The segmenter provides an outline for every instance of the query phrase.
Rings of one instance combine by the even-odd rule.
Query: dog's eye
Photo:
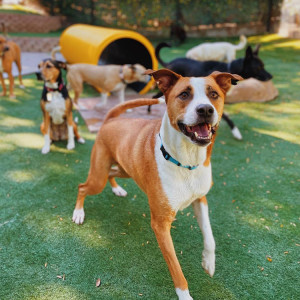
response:
[[[53,67],[50,65],[46,65],[46,68],[50,68],[49,69]]]
[[[211,91],[209,96],[211,97],[209,98],[216,99],[219,97],[219,96],[217,92],[213,91]]]
[[[178,97],[182,100],[187,100],[189,98],[190,94],[189,93],[185,91],[186,92],[182,92]]]

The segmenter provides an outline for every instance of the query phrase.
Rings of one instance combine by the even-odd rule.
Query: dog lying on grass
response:
[[[240,43],[236,45],[232,44],[228,42],[223,42],[203,43],[188,50],[186,54],[186,58],[187,58],[199,61],[210,61],[210,60],[214,61],[229,62],[233,61],[236,57],[236,51],[241,50],[247,45],[247,39],[244,35],[240,35]]]

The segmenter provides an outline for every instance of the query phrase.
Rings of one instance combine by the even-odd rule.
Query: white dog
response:
[[[192,59],[200,61],[207,61],[209,60],[230,62],[234,60],[236,56],[236,50],[241,50],[247,45],[247,39],[244,35],[240,35],[240,42],[237,46],[227,42],[204,43],[192,48],[186,53],[186,57]]]

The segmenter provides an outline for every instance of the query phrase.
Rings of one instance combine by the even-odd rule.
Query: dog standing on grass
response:
[[[171,225],[175,218],[177,212],[192,204],[204,238],[204,249],[202,253],[202,267],[212,277],[215,270],[215,243],[210,224],[206,196],[212,185],[211,154],[220,120],[222,115],[225,95],[231,86],[231,80],[241,80],[241,76],[228,73],[215,72],[208,76],[200,78],[190,77],[183,77],[167,69],[163,69],[158,71],[148,70],[147,74],[152,75],[163,93],[167,107],[162,120],[128,119],[117,117],[128,109],[146,105],[160,104],[160,99],[142,99],[124,102],[109,111],[99,131],[92,150],[89,174],[85,183],[79,185],[78,190],[77,200],[72,220],[77,224],[82,224],[85,217],[83,206],[86,196],[102,193],[108,179],[115,194],[121,196],[126,196],[127,192],[116,183],[114,177],[131,177],[148,196],[151,215],[151,224],[157,239],[160,248],[170,271],[179,300],[191,300],[187,282],[184,276],[177,258],[170,232]]]
[[[96,108],[101,108],[106,105],[109,92],[117,92],[120,103],[125,102],[125,89],[127,84],[139,81],[142,82],[149,82],[149,76],[145,76],[144,74],[146,70],[145,67],[139,64],[113,65],[104,65],[98,66],[90,64],[73,64],[71,65],[67,65],[67,76],[68,84],[73,89],[75,94],[73,103],[78,104],[78,99],[83,89],[83,83],[87,83],[93,86],[101,89],[101,95],[102,101],[96,105]]]
[[[72,109],[72,102],[70,98],[66,87],[64,84],[62,77],[61,70],[66,68],[66,64],[62,62],[50,59],[44,59],[38,66],[41,72],[42,79],[44,80],[44,86],[40,103],[43,114],[43,121],[41,125],[41,131],[44,136],[44,145],[42,149],[42,154],[47,154],[50,150],[51,141],[68,140],[67,147],[68,151],[75,148],[74,134],[79,143],[85,143],[85,140],[78,134],[77,126],[73,120]]]
[[[236,45],[226,42],[203,43],[188,50],[186,54],[186,58],[201,61],[209,61],[209,60],[226,62],[230,63],[232,61],[236,58],[236,51],[241,50],[247,45],[247,39],[244,35],[240,35],[240,43]]]
[[[6,24],[2,23],[2,30],[5,36],[0,36],[0,79],[2,86],[3,91],[1,95],[5,97],[7,92],[3,76],[3,72],[8,73],[9,85],[9,94],[10,98],[15,98],[14,91],[14,78],[12,74],[12,66],[15,61],[19,72],[19,80],[20,88],[24,89],[21,72],[22,72],[21,61],[21,51],[19,46],[15,42],[11,41],[7,41],[6,36],[6,30],[5,25]]]

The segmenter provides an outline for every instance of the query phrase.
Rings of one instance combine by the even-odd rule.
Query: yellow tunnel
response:
[[[148,69],[152,69],[156,70],[158,67],[158,63],[155,55],[155,51],[150,41],[140,34],[134,31],[108,28],[81,24],[77,24],[71,26],[64,30],[60,38],[60,42],[61,52],[69,64],[78,63],[87,63],[96,65],[113,64],[132,64],[139,63]],[[138,82],[130,84],[129,86],[141,94],[146,93],[151,87],[153,83],[151,81],[147,83]]]

